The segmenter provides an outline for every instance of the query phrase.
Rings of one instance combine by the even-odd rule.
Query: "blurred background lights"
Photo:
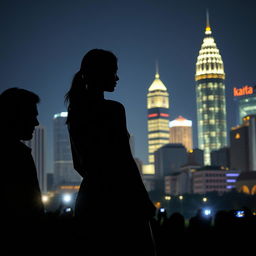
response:
[[[203,197],[202,201],[205,202],[209,201],[208,200],[207,197]]]
[[[203,213],[205,216],[210,216],[211,214],[211,209],[205,209],[204,208]]]
[[[49,201],[49,197],[46,195],[42,195],[42,201],[43,203],[47,203]]]
[[[71,194],[64,194],[62,198],[64,203],[68,203],[71,202],[72,198]]]

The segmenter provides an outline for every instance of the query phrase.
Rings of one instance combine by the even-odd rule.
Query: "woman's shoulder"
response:
[[[105,104],[109,107],[111,108],[115,108],[117,110],[124,111],[125,109],[122,103],[118,102],[119,101],[109,100],[105,100]]]

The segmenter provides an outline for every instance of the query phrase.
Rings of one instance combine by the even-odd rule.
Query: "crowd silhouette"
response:
[[[210,215],[204,216],[202,209],[187,222],[182,214],[175,212],[169,216],[165,208],[156,209],[151,200],[144,186],[137,166],[132,156],[129,143],[129,135],[126,125],[125,109],[121,103],[104,99],[104,91],[113,92],[119,79],[117,75],[117,57],[111,52],[99,49],[93,49],[86,54],[82,60],[80,69],[75,75],[70,89],[66,95],[66,100],[68,107],[67,128],[69,132],[73,159],[75,169],[83,178],[76,201],[75,209],[68,208],[64,209],[60,208],[51,212],[45,211],[37,178],[35,165],[30,150],[22,141],[31,140],[34,128],[39,124],[37,117],[37,105],[41,99],[35,93],[19,88],[10,88],[0,94],[0,102],[1,124],[0,128],[1,144],[0,159],[2,180],[1,185],[2,204],[1,213],[1,250],[7,252],[60,255],[64,254],[103,255],[136,255],[161,256],[167,255],[215,252],[218,256],[221,252],[240,251],[245,252],[251,250],[253,242],[253,234],[256,225],[255,216],[246,208],[240,212],[234,211],[218,211],[215,216]],[[103,194],[107,200],[99,202],[98,198]]]

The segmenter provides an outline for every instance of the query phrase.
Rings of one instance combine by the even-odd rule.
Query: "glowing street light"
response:
[[[179,197],[179,200],[183,200],[183,196],[181,194]]]
[[[207,197],[203,197],[202,201],[205,202],[209,201],[208,200],[208,198]]]
[[[166,201],[170,201],[171,200],[171,196],[167,195],[166,194],[165,199]]]
[[[72,199],[72,198],[71,194],[64,194],[62,198],[63,202],[66,203],[70,203]]]
[[[49,200],[49,196],[45,195],[42,195],[42,201],[43,203],[47,203]]]
[[[203,214],[208,217],[209,215],[210,217],[212,213],[211,209],[207,209],[209,208],[203,210]]]

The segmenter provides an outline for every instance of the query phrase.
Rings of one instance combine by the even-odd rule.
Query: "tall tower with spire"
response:
[[[197,113],[198,139],[198,147],[204,151],[204,165],[211,165],[210,152],[213,150],[219,149],[227,145],[226,118],[226,110],[225,87],[224,81],[225,77],[224,67],[221,55],[213,37],[209,21],[209,15],[207,11],[206,18],[206,23],[205,36],[198,55],[196,65],[196,71],[195,75],[196,87]]]
[[[155,78],[148,90],[147,98],[148,120],[148,161],[150,165],[154,165],[154,152],[159,148],[165,144],[169,143],[169,95],[166,87],[160,79],[160,77],[158,69],[158,65],[156,65],[156,71]]]

